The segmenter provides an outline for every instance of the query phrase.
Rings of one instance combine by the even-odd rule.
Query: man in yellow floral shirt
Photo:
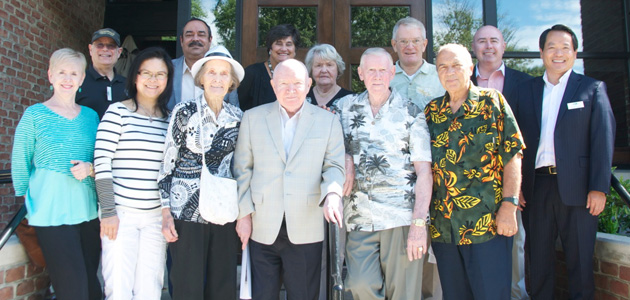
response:
[[[521,154],[524,147],[519,129],[509,106],[502,95],[496,90],[475,87],[470,81],[473,69],[472,59],[467,49],[461,45],[449,44],[439,48],[436,63],[439,79],[447,92],[445,96],[432,100],[424,110],[431,138],[432,166],[434,180],[432,202],[430,208],[431,223],[429,227],[445,299],[510,299],[512,237],[517,231],[516,213],[520,184]]]

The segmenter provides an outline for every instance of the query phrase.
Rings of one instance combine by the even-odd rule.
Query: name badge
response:
[[[112,101],[112,91],[111,86],[109,86],[106,88],[107,94],[107,99],[108,101]]]
[[[567,104],[569,110],[577,109],[582,108],[584,108],[584,102],[582,101],[578,101],[576,102],[572,102]]]
[[[225,128],[232,128],[237,127],[235,126],[239,123],[235,122],[231,122],[227,124],[226,123]]]

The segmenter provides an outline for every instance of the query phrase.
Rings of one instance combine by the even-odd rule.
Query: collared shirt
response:
[[[86,106],[94,110],[98,115],[100,121],[110,104],[128,99],[127,91],[125,86],[126,82],[126,78],[119,74],[118,75],[114,69],[114,78],[110,81],[108,77],[102,75],[96,71],[92,64],[87,68],[85,78],[80,89],[76,94],[75,102],[80,105]]]
[[[304,106],[304,103],[301,108],[291,117],[289,117],[287,111],[280,105],[278,105],[280,112],[281,120],[282,126],[283,124],[282,130],[283,144],[285,152],[285,158],[288,158],[289,153],[293,140],[300,117]]]
[[[208,224],[200,215],[198,207],[198,193],[201,173],[203,155],[205,155],[207,168],[213,175],[226,178],[233,178],[231,166],[242,115],[242,110],[228,103],[223,103],[223,107],[218,116],[209,108],[204,98],[201,94],[199,97],[191,101],[180,102],[174,107],[166,136],[164,156],[159,172],[158,183],[162,207],[170,208],[173,219]],[[200,129],[203,125],[203,138],[200,137]],[[204,154],[202,154],[201,141],[203,139]],[[197,109],[201,106],[201,112]]]
[[[433,100],[424,108],[431,138],[431,148],[433,163],[432,168],[434,179],[432,203],[430,207],[431,223],[429,227],[433,242],[450,243],[461,245],[483,243],[493,238],[496,234],[495,216],[502,199],[503,177],[503,166],[508,163],[513,156],[521,152],[524,147],[521,134],[515,119],[503,96],[494,89],[479,88],[471,84],[468,97],[455,114],[451,111],[448,94]]]
[[[496,70],[487,78],[482,77],[479,71],[478,65],[476,65],[475,70],[476,77],[477,81],[477,86],[485,88],[493,88],[497,90],[502,93],[504,84],[505,72],[505,66],[503,62],[502,62],[501,66]]]
[[[410,101],[417,105],[420,109],[424,109],[425,105],[432,99],[444,95],[445,91],[438,77],[435,65],[429,63],[424,60],[422,65],[414,75],[410,76],[406,74],[399,64],[399,61],[395,63],[396,72],[394,77],[390,83],[390,87],[398,92],[402,98]]]
[[[344,199],[344,219],[348,231],[376,231],[411,225],[415,197],[414,188],[416,181],[416,176],[413,162],[427,161],[431,160],[428,130],[423,113],[416,105],[403,98],[394,90],[375,116],[373,116],[367,91],[357,95],[349,95],[333,103],[332,110],[339,113],[343,131],[346,153],[353,156],[355,168],[355,184],[350,196]]]
[[[203,90],[199,87],[195,86],[193,77],[190,69],[186,63],[185,58],[182,66],[183,70],[182,71],[181,99],[180,102],[187,101],[191,99],[196,99],[199,95],[203,94]]]
[[[547,72],[543,76],[544,86],[543,97],[541,123],[541,132],[538,150],[537,151],[535,167],[556,166],[555,155],[554,136],[556,123],[559,110],[571,71],[567,71],[564,75],[560,77],[558,84],[554,85],[548,81]]]

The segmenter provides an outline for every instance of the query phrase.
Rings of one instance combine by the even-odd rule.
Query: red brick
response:
[[[45,298],[40,294],[35,294],[30,296],[26,299],[29,300],[42,300]]]
[[[609,277],[605,275],[596,273],[595,275],[594,273],[594,278],[595,286],[597,289],[608,290],[609,286]]]
[[[12,286],[7,286],[9,287],[0,288],[0,299],[11,299],[14,297],[14,293],[13,288]]]
[[[620,266],[619,269],[619,278],[626,281],[630,281],[630,267],[622,266]]]
[[[618,265],[613,263],[601,261],[600,263],[601,271],[602,273],[614,276],[615,277],[617,277],[619,273],[619,269]]]
[[[7,270],[6,273],[5,281],[8,282],[12,282],[14,281],[23,279],[25,275],[25,268],[24,266],[20,266],[15,268]]]
[[[628,283],[623,282],[618,280],[612,279],[610,282],[610,291],[615,294],[620,296],[626,298],[630,297]]]
[[[18,296],[22,296],[31,293],[35,291],[35,283],[33,279],[27,279],[18,284],[16,294]]]
[[[42,268],[38,267],[31,263],[30,262],[27,268],[27,273],[26,277],[28,278],[33,277],[36,275],[41,274],[44,270],[44,268]]]
[[[35,287],[37,291],[39,291],[46,288],[50,285],[50,280],[48,276],[46,275],[40,275],[42,276],[38,276],[35,280]]]

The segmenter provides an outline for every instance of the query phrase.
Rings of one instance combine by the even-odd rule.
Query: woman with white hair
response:
[[[33,105],[26,109],[15,131],[12,156],[12,178],[16,196],[24,196],[28,222],[34,227],[47,265],[47,269],[58,299],[102,299],[102,293],[97,276],[100,254],[99,223],[97,216],[97,199],[94,180],[93,157],[95,140],[99,118],[97,113],[93,110],[75,103],[75,96],[85,77],[86,59],[82,53],[68,48],[56,50],[51,56],[48,72],[48,78],[53,95],[47,100]]]
[[[335,100],[353,93],[341,87],[337,84],[337,80],[341,77],[345,69],[345,64],[342,58],[333,46],[328,44],[319,44],[312,47],[308,52],[306,56],[305,63],[310,76],[315,82],[315,83],[307,95],[307,100],[312,104],[322,107],[329,107]]]
[[[191,70],[195,84],[203,89],[203,94],[196,98],[176,105],[173,110],[166,138],[166,147],[158,181],[162,206],[162,232],[169,245],[172,258],[170,277],[173,287],[173,299],[236,299],[236,274],[238,239],[235,227],[235,221],[221,225],[210,223],[201,216],[199,206],[201,173],[204,166],[215,177],[232,178],[231,165],[242,114],[241,109],[223,101],[225,95],[237,88],[244,75],[244,71],[241,65],[235,61],[225,47],[219,46],[209,50],[207,55],[195,63]]]

